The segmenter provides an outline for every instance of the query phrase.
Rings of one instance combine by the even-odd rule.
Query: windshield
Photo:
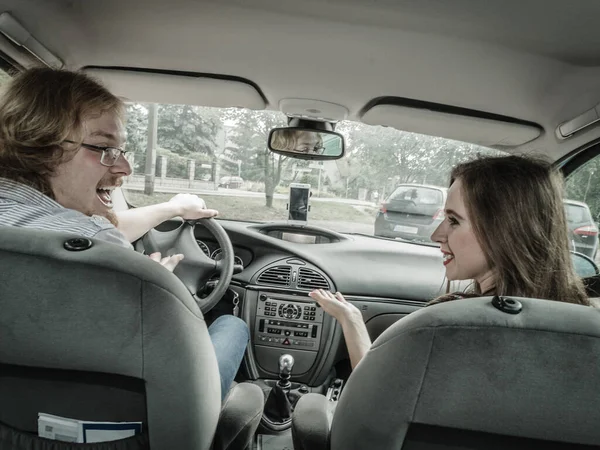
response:
[[[232,108],[215,108],[180,105],[129,104],[127,120],[127,151],[134,172],[125,180],[124,188],[128,202],[135,207],[169,200],[175,193],[188,192],[201,196],[210,208],[218,209],[220,219],[260,222],[289,220],[290,185],[303,184],[309,191],[308,223],[344,233],[359,233],[377,237],[431,243],[429,236],[443,218],[443,206],[451,168],[456,164],[484,155],[501,153],[480,146],[348,121],[337,124],[336,131],[345,136],[346,154],[341,160],[314,162],[277,155],[266,149],[269,132],[273,127],[286,126],[287,120],[283,113]]]

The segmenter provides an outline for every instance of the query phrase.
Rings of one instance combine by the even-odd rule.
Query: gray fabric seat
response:
[[[219,373],[214,352],[202,314],[184,285],[173,275],[145,256],[104,242],[94,241],[91,248],[79,251],[68,251],[64,245],[74,235],[19,228],[0,227],[0,419],[4,432],[8,429],[34,440],[37,433],[37,413],[41,412],[85,420],[106,421],[142,421],[146,446],[152,449],[231,449],[244,448],[258,426],[262,409],[262,393],[258,387],[247,383],[234,386],[221,410]],[[113,448],[108,443],[101,448]]]
[[[579,448],[575,445],[597,446],[600,442],[600,311],[595,308],[545,300],[513,298],[522,304],[522,312],[513,316],[494,307],[491,297],[455,301],[424,308],[398,321],[380,336],[349,378],[336,407],[319,395],[309,393],[300,400],[293,415],[292,430],[295,449],[412,449]]]

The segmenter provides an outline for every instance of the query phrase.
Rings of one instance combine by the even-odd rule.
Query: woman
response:
[[[470,297],[496,295],[531,297],[589,305],[583,284],[574,271],[569,250],[567,225],[562,195],[563,181],[561,174],[547,162],[525,157],[509,156],[484,158],[461,164],[453,169],[445,209],[445,219],[432,235],[432,240],[440,243],[447,280],[473,280],[472,292],[447,294],[430,301],[428,305]],[[353,369],[370,347],[371,343],[360,311],[344,299],[342,294],[316,290],[309,294],[328,313],[337,319],[342,326]]]

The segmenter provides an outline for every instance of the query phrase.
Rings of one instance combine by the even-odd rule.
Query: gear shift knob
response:
[[[294,359],[292,355],[288,354],[282,354],[279,359],[279,380],[277,384],[283,389],[289,389],[291,386],[290,378],[292,369],[294,364]]]
[[[280,376],[283,375],[290,375],[294,365],[294,359],[292,355],[288,354],[284,354],[280,356],[279,361],[279,372]]]

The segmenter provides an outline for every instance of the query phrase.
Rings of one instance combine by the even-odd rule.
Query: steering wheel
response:
[[[170,231],[163,232],[152,229],[141,239],[147,253],[161,252],[163,256],[169,256],[180,253],[186,257],[175,268],[174,273],[186,286],[198,304],[203,314],[210,311],[219,301],[225,293],[231,281],[234,268],[234,251],[228,235],[219,223],[213,219],[201,219],[197,221],[184,221],[180,227]],[[220,259],[216,261],[205,255],[198,246],[194,232],[196,223],[201,223],[215,238],[219,244],[222,251]],[[199,287],[207,283],[213,273],[219,273],[219,278],[213,291],[206,298],[200,298],[197,294]]]

